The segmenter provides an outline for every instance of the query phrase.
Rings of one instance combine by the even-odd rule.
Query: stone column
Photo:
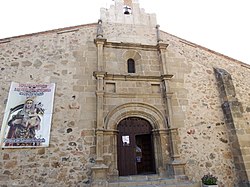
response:
[[[97,89],[96,93],[97,101],[97,106],[96,104],[97,109],[96,113],[97,117],[96,122],[97,120],[96,129],[96,156],[97,156],[95,165],[92,168],[92,177],[93,183],[92,181],[92,186],[103,186],[107,185],[107,171],[108,167],[104,164],[103,154],[104,136],[104,127],[103,110],[104,92],[103,88],[104,78],[106,72],[98,71],[100,72],[94,72],[94,76],[96,77],[97,81]]]
[[[106,142],[104,142],[104,146],[106,146],[106,152],[104,152],[104,158],[109,164],[109,172],[108,174],[109,182],[112,181],[118,181],[119,173],[117,169],[117,141],[118,131],[116,130],[107,130],[107,128],[104,132],[104,136],[109,138],[106,138]]]
[[[242,187],[246,187],[250,186],[250,145],[250,136],[249,127],[246,123],[242,115],[243,111],[242,103],[238,101],[235,90],[232,78],[230,74],[224,69],[215,68],[214,70],[220,95],[222,105],[221,105],[225,118],[227,126],[228,131],[229,139],[231,143],[231,149],[237,174],[238,180],[238,185]]]
[[[103,115],[104,99],[104,78],[106,74],[107,73],[103,71],[104,69],[103,53],[104,45],[106,41],[103,37],[102,25],[100,24],[102,23],[99,19],[98,23],[97,34],[95,41],[97,48],[97,70],[93,74],[97,80],[96,93],[96,156],[97,156],[95,165],[91,168],[92,170],[92,186],[106,186],[107,184],[107,171],[108,167],[104,164],[103,154],[104,136],[104,119]]]
[[[171,99],[173,94],[170,90],[168,81],[173,77],[173,75],[169,75],[168,72],[167,65],[166,52],[168,44],[163,43],[159,36],[157,36],[158,44],[159,45],[157,45],[160,58],[160,60],[162,71],[162,78],[163,84],[165,88],[164,93],[166,101],[166,114],[168,121],[167,127],[165,128],[168,128],[168,135],[169,141],[170,155],[171,159],[167,165],[168,171],[167,175],[177,178],[178,177],[184,177],[185,175],[185,163],[180,160],[180,157],[178,147],[178,143],[180,142],[176,141],[179,139],[178,130],[177,128],[174,128],[173,119],[172,101]],[[158,31],[158,26],[157,29]]]
[[[168,145],[169,144],[168,139],[168,130],[166,129],[156,129],[158,130],[153,130],[153,135],[155,151],[155,161],[156,169],[158,169],[157,173],[159,173],[159,176],[163,177],[163,178],[167,176],[166,166],[169,160],[168,155],[167,153],[169,152]]]

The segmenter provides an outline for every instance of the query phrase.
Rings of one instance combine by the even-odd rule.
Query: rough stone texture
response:
[[[231,134],[226,127],[226,123],[221,106],[220,95],[216,82],[215,76],[213,72],[213,68],[221,68],[225,69],[231,74],[235,87],[236,95],[244,110],[240,113],[244,116],[240,127],[236,127],[236,130],[241,130],[244,134],[247,133],[249,117],[249,112],[246,111],[250,103],[249,96],[249,87],[246,85],[250,83],[249,76],[250,71],[249,66],[227,57],[176,37],[170,35],[166,33],[162,33],[162,38],[170,43],[167,54],[169,72],[175,75],[170,84],[171,89],[174,93],[173,100],[174,112],[181,112],[185,114],[184,120],[181,122],[182,128],[180,128],[181,143],[180,148],[182,158],[187,161],[187,175],[191,178],[199,179],[205,172],[211,172],[219,177],[219,181],[225,186],[233,186],[238,183],[235,170],[236,166],[233,161],[229,138]],[[182,103],[184,98],[187,103]]]
[[[180,159],[186,162],[186,174],[191,180],[198,181],[205,173],[210,172],[217,176],[221,186],[230,187],[237,185],[238,181],[238,163],[244,162],[248,176],[250,169],[250,158],[244,156],[244,160],[234,161],[241,158],[239,154],[249,155],[250,95],[250,66],[174,36],[165,32],[160,31],[160,38],[169,45],[163,55],[166,60],[163,65],[157,46],[157,39],[153,16],[152,21],[142,23],[135,19],[116,17],[104,18],[102,25],[104,37],[107,41],[104,45],[103,56],[104,72],[108,73],[103,77],[103,100],[102,104],[103,116],[102,122],[113,130],[124,116],[140,116],[150,121],[155,129],[166,129],[166,119],[169,119],[169,111],[172,110],[172,120],[168,121],[171,128],[178,128],[178,148],[180,152]],[[96,141],[96,130],[98,109],[96,99],[98,82],[92,72],[98,71],[98,61],[97,48],[94,40],[96,36],[97,24],[79,26],[12,38],[9,42],[0,39],[0,79],[1,83],[0,102],[0,121],[2,121],[10,84],[11,81],[30,83],[56,82],[56,88],[50,146],[46,148],[36,149],[3,149],[0,153],[0,185],[13,186],[88,186],[91,181],[91,168],[95,165],[97,156]],[[220,91],[217,86],[214,68],[223,68],[231,75],[234,86],[234,94],[241,105],[233,117],[238,120],[236,124],[234,135],[228,128],[228,122],[223,114]],[[105,131],[99,136],[104,143],[97,146],[105,145],[101,151],[109,176],[117,176],[116,155],[116,131]],[[155,160],[164,163],[171,161],[170,139],[168,133],[159,131],[160,136],[155,136],[156,150],[160,150]],[[134,58],[137,72],[133,75],[128,74],[126,63],[128,58]],[[238,136],[241,146],[241,152],[232,149],[234,136]],[[175,76],[165,84],[161,77],[166,72]],[[166,103],[166,94],[171,94],[171,110]],[[147,19],[147,15],[141,9],[142,19]],[[111,12],[117,9],[111,6]],[[122,42],[123,47],[117,46]]]
[[[0,157],[3,162],[0,169],[1,175],[0,185],[33,186],[47,186],[56,184],[59,186],[72,186],[83,185],[83,181],[87,182],[89,177],[90,168],[92,164],[91,159],[95,157],[95,152],[92,150],[94,146],[94,137],[95,115],[96,111],[95,104],[95,80],[89,72],[95,71],[96,62],[95,47],[94,42],[90,42],[88,38],[92,36],[95,31],[95,26],[81,27],[77,32],[71,32],[60,34],[54,32],[26,37],[15,38],[13,42],[1,44],[0,61],[1,67],[5,67],[1,71],[1,93],[0,97],[2,101],[6,100],[11,81],[36,83],[51,82],[56,82],[56,89],[54,105],[53,123],[52,125],[50,147],[41,149],[19,149],[13,150],[7,149],[1,150]],[[2,120],[6,103],[2,102],[0,106]]]

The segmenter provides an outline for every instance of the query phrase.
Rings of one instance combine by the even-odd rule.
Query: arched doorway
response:
[[[155,163],[152,131],[152,127],[148,121],[142,118],[136,117],[129,117],[120,121],[117,127],[118,131],[117,146],[117,155],[118,167],[119,175],[122,176],[142,174],[152,174],[156,172],[155,167]]]

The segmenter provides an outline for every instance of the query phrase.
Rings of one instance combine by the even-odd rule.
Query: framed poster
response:
[[[10,88],[6,107],[0,133],[0,146],[3,148],[8,148],[45,147],[49,146],[50,133],[52,117],[53,110],[53,106],[55,87],[55,83],[45,84],[24,84],[20,83],[12,82]]]

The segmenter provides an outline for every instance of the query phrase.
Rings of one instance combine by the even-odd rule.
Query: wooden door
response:
[[[118,130],[119,132],[117,140],[118,149],[117,154],[118,152],[118,167],[119,175],[122,176],[141,174],[148,173],[155,173],[154,163],[152,141],[151,137],[152,129],[151,125],[145,120],[140,118],[134,118],[130,117],[132,118],[127,118],[121,121],[118,126]]]

